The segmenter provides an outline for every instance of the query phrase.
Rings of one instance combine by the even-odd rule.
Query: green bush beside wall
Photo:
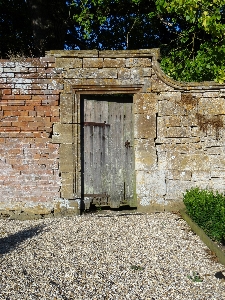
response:
[[[188,215],[192,218],[192,220],[198,224],[205,232],[210,238],[218,242],[225,242],[225,196],[219,193],[206,190],[201,190],[198,188],[193,188],[186,191],[183,197],[183,201],[186,207]]]

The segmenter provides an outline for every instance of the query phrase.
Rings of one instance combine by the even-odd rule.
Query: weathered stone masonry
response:
[[[179,83],[170,79],[161,72],[158,63],[158,49],[149,50],[115,51],[49,51],[44,58],[30,59],[0,60],[0,184],[1,188],[0,209],[1,216],[9,216],[17,218],[38,217],[52,214],[77,213],[77,205],[81,196],[80,183],[80,95],[84,94],[133,93],[135,168],[137,204],[138,211],[175,210],[182,206],[182,193],[193,186],[212,189],[224,192],[225,164],[224,142],[225,102],[225,86],[211,82],[199,83]]]

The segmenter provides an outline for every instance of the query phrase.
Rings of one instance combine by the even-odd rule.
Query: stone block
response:
[[[181,92],[179,91],[171,91],[167,92],[163,91],[159,91],[161,92],[156,94],[158,94],[158,97],[159,101],[173,101],[171,102],[179,103],[181,100]]]
[[[77,143],[78,138],[79,134],[79,129],[80,125],[74,124],[65,124],[57,123],[53,125],[53,131],[52,142],[55,143],[68,144]]]
[[[140,67],[150,67],[152,66],[152,62],[151,58],[127,58],[126,61],[126,66],[127,68]]]
[[[61,144],[59,150],[60,159],[59,170],[62,172],[73,172],[74,170],[74,161],[76,157],[74,153],[74,152],[73,148],[71,144]]]
[[[192,172],[188,170],[180,171],[182,170],[167,170],[166,173],[166,179],[173,180],[190,181],[192,178]]]
[[[159,199],[162,199],[166,193],[166,189],[165,172],[162,170],[156,170],[154,171],[148,171],[150,172],[142,171],[138,171],[136,172],[137,176],[136,179],[137,189],[137,193],[138,197],[148,197],[149,201],[153,200],[161,204]],[[146,205],[148,205],[147,202]]]
[[[210,166],[211,170],[225,170],[225,154],[221,155],[209,155]]]
[[[219,169],[216,170],[212,169],[211,172],[211,177],[214,178],[212,177],[217,178],[223,178],[224,180],[225,176],[225,170],[217,170]]]
[[[202,96],[202,97],[211,98],[218,98],[220,95],[220,91],[203,91]]]
[[[200,171],[193,171],[192,174],[192,180],[196,182],[201,181],[209,181],[211,177],[210,171],[204,171],[198,170]]]
[[[209,116],[220,115],[225,114],[225,102],[223,98],[202,98],[199,100],[198,109],[198,113],[204,115]]]
[[[181,126],[181,122],[182,118],[181,116],[165,116],[163,117],[158,117],[158,122],[159,126],[163,128],[164,130],[165,128],[166,127],[174,127]]]
[[[83,68],[103,68],[103,58],[84,58],[83,61]]]
[[[183,204],[183,200],[179,199],[165,199],[164,210],[164,211],[171,212],[177,212],[181,209],[184,209],[185,207],[184,202]]]
[[[60,119],[61,123],[73,123],[74,111],[74,107],[73,109],[74,103],[73,94],[61,94],[60,97]]]
[[[178,200],[182,201],[183,197],[183,194],[188,190],[194,186],[194,182],[189,181],[175,180],[167,180],[166,185],[166,192],[165,199],[167,200],[169,199],[177,201]]]
[[[135,114],[134,117],[134,138],[155,138],[156,136],[156,115],[137,114]]]
[[[96,79],[113,78],[117,78],[117,69],[115,68],[106,68],[102,69],[94,68],[86,68],[82,69],[72,69],[67,72],[67,78],[73,78],[71,79],[80,78],[78,79],[84,78],[86,82],[86,79]]]
[[[82,58],[87,57],[93,58],[94,57],[98,57],[99,53],[99,51],[97,50],[49,50],[51,51],[46,51],[45,55],[46,54],[48,56],[53,56],[57,58],[58,57],[78,57]]]
[[[137,211],[139,212],[148,213],[163,212],[165,208],[165,202],[164,198],[159,199],[158,202],[153,199],[150,199],[149,196],[138,196],[137,199]]]
[[[68,58],[56,57],[56,68],[70,69],[77,68],[82,68],[82,59],[80,58],[76,58],[72,57]]]
[[[168,169],[174,169],[184,171],[184,170],[197,171],[201,170],[202,171],[209,171],[211,167],[210,160],[209,156],[204,154],[181,154],[177,152],[173,152],[175,153],[167,153],[167,157]]]
[[[170,128],[165,128],[167,129],[160,132],[159,130],[159,136],[163,136],[161,135],[164,134],[164,137],[172,138],[176,137],[181,138],[185,138],[186,136],[186,138],[190,137],[191,133],[191,131],[189,127],[168,127]]]
[[[224,194],[225,188],[225,183],[224,178],[211,178],[209,188],[213,190],[214,192],[218,191],[220,193]]]
[[[134,113],[137,114],[144,114],[149,115],[156,114],[158,110],[157,95],[149,93],[139,93],[134,95]]]
[[[124,68],[125,66],[125,58],[104,58],[103,63],[103,67],[106,68]]]
[[[159,92],[172,91],[173,93],[174,89],[174,88],[164,82],[157,77],[158,76],[153,75],[151,79],[152,85],[152,91],[155,92]]]
[[[125,68],[121,68],[119,69],[118,70],[118,79],[121,80],[130,80],[131,74],[131,73],[130,69]]]
[[[170,101],[166,100],[162,100],[164,101],[159,101],[158,106],[158,110],[159,116],[168,116],[181,115],[183,116],[188,115],[188,111],[184,107],[180,106],[173,100]]]
[[[135,170],[149,170],[150,167],[157,162],[156,150],[155,147],[153,139],[152,141],[147,139],[135,139],[134,143],[135,151]]]
[[[73,173],[71,172],[63,172],[61,173],[62,179],[62,186],[60,191],[61,193],[61,197],[67,199],[73,199],[74,197],[73,177]],[[66,171],[66,168],[65,169]]]

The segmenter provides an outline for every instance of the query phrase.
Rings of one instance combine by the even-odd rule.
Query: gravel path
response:
[[[113,214],[106,215],[97,214],[72,217],[27,221],[18,221],[0,220],[0,253],[1,257],[0,284],[0,299],[16,300],[33,299],[73,299],[78,300],[123,299],[136,300],[141,299],[158,300],[177,299],[194,300],[225,299],[225,281],[215,277],[215,273],[223,270],[224,266],[216,262],[207,253],[207,248],[178,215],[167,213],[160,213],[148,215],[133,214],[129,215],[121,213]],[[200,278],[201,282],[195,282]],[[192,276],[192,281],[188,276]]]

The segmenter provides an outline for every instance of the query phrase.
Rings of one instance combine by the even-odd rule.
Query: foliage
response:
[[[177,80],[188,81],[194,81],[215,80],[221,83],[225,81],[225,43],[224,39],[225,31],[225,5],[224,0],[156,0],[156,4],[159,14],[163,16],[167,15],[169,25],[172,31],[176,28],[177,36],[175,40],[171,41],[170,45],[166,45],[166,49],[162,61],[162,67],[167,74]]]
[[[192,272],[192,274],[187,276],[188,278],[194,282],[201,282],[204,280],[201,279],[199,274],[195,272]]]
[[[44,55],[44,50],[57,49],[63,49],[66,38],[66,31],[68,12],[69,9],[65,0],[0,0],[0,58],[6,58],[10,55],[17,56],[21,55],[24,56],[39,56]]]
[[[126,0],[122,1],[116,0],[74,0],[71,4],[71,14],[76,25],[76,29],[82,38],[83,46],[89,49],[134,49],[160,47],[161,43],[168,43],[171,35],[167,32],[166,27],[159,19],[157,14],[155,2],[154,0]]]
[[[32,32],[30,24],[30,20],[27,11],[28,11],[26,3],[24,1],[16,0],[12,1],[6,0],[1,0],[0,3],[0,57],[6,57],[6,55],[10,50],[16,53],[20,52],[21,53],[25,53],[28,46],[31,42],[31,38]]]
[[[139,270],[141,271],[144,270],[144,267],[142,267],[138,265],[131,265],[130,267],[131,269],[136,271]]]
[[[201,190],[198,188],[192,188],[184,193],[183,201],[186,207],[188,213],[192,220],[196,222],[205,232],[212,239],[220,242],[224,242],[225,238],[225,196],[217,192],[215,194],[211,191],[205,190]]]

